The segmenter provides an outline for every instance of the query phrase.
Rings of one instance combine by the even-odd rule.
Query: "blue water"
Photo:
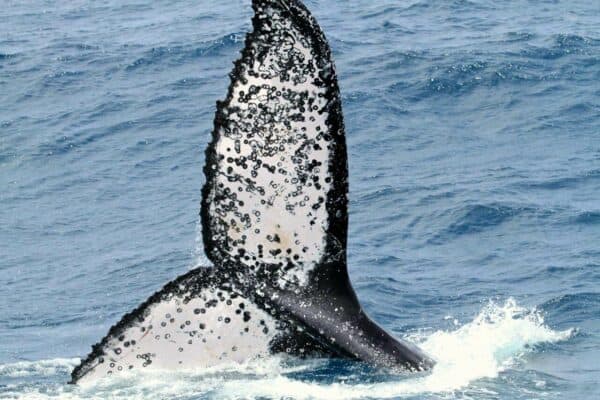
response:
[[[65,385],[71,369],[120,317],[168,281],[205,261],[197,224],[205,147],[209,139],[216,100],[225,97],[229,73],[251,21],[250,1],[61,1],[4,1],[0,11],[0,398],[308,398],[589,399],[600,395],[600,7],[596,1],[393,1],[306,1],[331,43],[339,74],[349,147],[350,197],[349,268],[359,298],[372,317],[397,336],[416,341],[439,360],[438,368],[426,376],[397,376],[348,362],[275,359],[262,364],[177,374],[142,375],[83,388]]]

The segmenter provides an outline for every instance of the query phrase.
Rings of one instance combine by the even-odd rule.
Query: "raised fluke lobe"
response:
[[[308,285],[312,273],[326,261],[345,261],[347,222],[347,160],[339,92],[334,67],[325,38],[315,21],[301,3],[294,1],[254,1],[253,32],[248,35],[241,59],[236,62],[227,99],[218,105],[212,141],[207,150],[205,172],[207,180],[203,191],[202,214],[205,249],[208,256],[217,266],[230,261],[255,274],[270,275],[282,288]]]

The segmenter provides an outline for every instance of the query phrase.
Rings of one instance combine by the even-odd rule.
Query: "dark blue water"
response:
[[[71,367],[123,315],[171,279],[205,261],[197,227],[204,149],[209,139],[216,100],[224,98],[232,61],[236,59],[252,17],[249,1],[73,1],[61,3],[33,0],[2,2],[0,14],[0,398],[381,398],[589,399],[600,395],[600,9],[594,1],[306,1],[328,37],[337,63],[349,144],[351,196],[349,246],[350,277],[366,310],[389,331],[419,343],[440,362],[430,375],[402,377],[345,362],[273,360],[266,363],[184,374],[143,375],[84,388],[65,386]]]

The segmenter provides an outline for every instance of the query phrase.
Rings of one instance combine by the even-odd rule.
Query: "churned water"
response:
[[[346,361],[272,359],[265,362],[181,373],[146,373],[86,386],[65,385],[71,369],[112,324],[169,280],[205,261],[198,231],[200,189],[204,180],[202,169],[216,101],[225,97],[232,60],[236,59],[251,19],[250,1],[130,0],[79,1],[5,0],[0,7],[0,399],[81,398],[187,399],[232,398],[590,399],[600,397],[600,7],[596,1],[381,0],[306,1],[325,31],[337,62],[348,136],[351,186],[349,257],[351,278],[363,304],[372,317],[396,335],[418,343],[439,362],[432,373],[402,376]]]

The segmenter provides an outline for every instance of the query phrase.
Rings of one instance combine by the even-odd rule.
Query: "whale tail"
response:
[[[370,320],[362,310],[350,283],[346,267],[348,169],[341,100],[334,66],[325,36],[307,9],[297,0],[253,0],[253,31],[247,35],[241,57],[235,64],[226,100],[218,102],[211,142],[206,150],[205,183],[202,193],[201,213],[205,251],[215,268],[194,270],[170,283],[118,323],[73,373],[72,381],[142,367],[179,368],[207,366],[280,352],[302,355],[319,355],[355,358],[386,366],[414,370],[428,369],[434,363],[416,347],[395,339]]]

